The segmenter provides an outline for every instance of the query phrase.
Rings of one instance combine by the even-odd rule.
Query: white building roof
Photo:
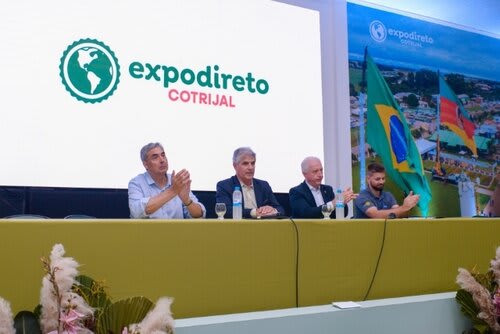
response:
[[[421,138],[414,141],[420,154],[421,155],[426,153],[430,151],[435,149],[437,145],[435,144],[437,143],[424,139]]]

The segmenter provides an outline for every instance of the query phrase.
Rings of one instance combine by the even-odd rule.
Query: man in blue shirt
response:
[[[131,218],[156,218],[171,219],[194,218],[205,217],[206,211],[203,205],[190,190],[191,182],[190,175],[188,171],[184,169],[178,172],[173,171],[171,175],[167,173],[168,167],[168,161],[161,143],[149,143],[142,148],[140,154],[146,172],[138,175],[129,182],[128,189],[129,205]]]
[[[385,168],[381,165],[377,163],[371,163],[367,169],[367,189],[360,192],[358,197],[354,201],[355,214],[354,218],[386,218],[407,217],[409,211],[419,202],[419,195],[414,195],[412,191],[404,200],[401,206],[398,205],[393,195],[389,192],[383,191],[385,180]]]

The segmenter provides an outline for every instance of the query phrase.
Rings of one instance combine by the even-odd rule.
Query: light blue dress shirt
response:
[[[172,219],[192,218],[187,207],[182,202],[180,198],[176,196],[166,203],[159,209],[148,216],[145,212],[146,206],[151,197],[155,196],[168,189],[171,187],[171,174],[167,174],[168,181],[165,187],[162,188],[158,187],[147,171],[134,177],[128,184],[128,193],[130,214],[131,218],[149,218]],[[204,206],[191,191],[189,195],[191,200],[201,206],[203,213],[202,217],[206,217],[206,210]]]

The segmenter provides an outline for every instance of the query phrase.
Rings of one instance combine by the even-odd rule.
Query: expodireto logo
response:
[[[379,43],[383,42],[388,38],[394,38],[398,39],[401,44],[408,47],[416,47],[421,48],[427,45],[431,45],[434,43],[434,39],[430,36],[426,34],[421,34],[416,31],[410,31],[396,27],[386,27],[381,21],[375,20],[370,23],[369,28],[369,32],[372,39]]]
[[[375,20],[370,23],[369,30],[371,36],[374,41],[378,42],[382,42],[386,39],[387,35],[387,30],[385,26],[381,21]]]

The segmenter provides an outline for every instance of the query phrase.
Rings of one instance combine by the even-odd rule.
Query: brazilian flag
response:
[[[367,141],[382,159],[384,166],[389,177],[406,193],[412,191],[420,196],[419,205],[423,216],[427,216],[429,204],[432,197],[429,185],[424,173],[422,159],[414,141],[405,118],[394,98],[392,93],[376,65],[368,54],[366,54],[367,108]]]

